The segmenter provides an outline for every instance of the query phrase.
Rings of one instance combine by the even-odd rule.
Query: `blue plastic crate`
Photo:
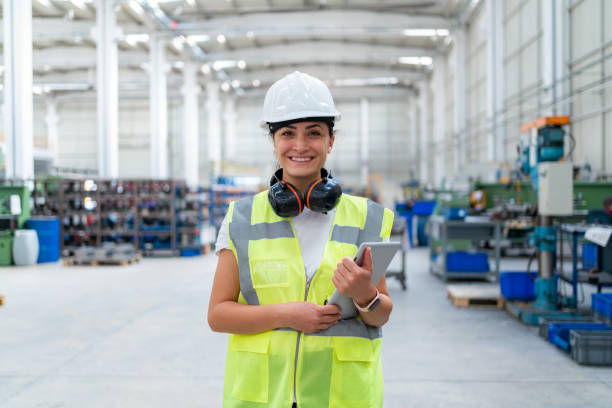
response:
[[[181,257],[192,257],[201,255],[201,249],[199,248],[182,248],[180,252]]]
[[[612,330],[612,327],[602,323],[586,322],[550,322],[548,325],[548,340],[552,343],[569,352],[570,351],[569,334],[570,330],[579,330],[583,331],[588,330]]]
[[[503,297],[509,300],[530,301],[534,300],[536,298],[535,287],[535,280],[537,277],[537,272],[531,272],[519,271],[513,272],[508,271],[500,273],[500,289]]]
[[[598,269],[598,245],[591,243],[582,243],[582,267],[585,269]]]
[[[596,312],[609,317],[612,318],[612,293],[593,293],[591,296],[591,309]]]
[[[436,205],[437,201],[415,201],[413,205],[413,209],[412,210],[415,215],[423,215],[427,216],[432,214]]]
[[[443,214],[444,212],[444,218],[447,220],[462,220],[466,218],[467,213],[466,209],[462,208],[445,208]]]
[[[447,272],[480,272],[487,273],[490,269],[488,261],[488,254],[479,252],[475,253],[471,253],[463,251],[447,252],[446,265]]]

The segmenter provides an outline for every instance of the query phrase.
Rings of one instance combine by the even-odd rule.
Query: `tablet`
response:
[[[371,282],[376,286],[384,275],[389,265],[395,254],[401,245],[399,242],[363,242],[360,246],[354,258],[355,262],[361,266],[363,262],[363,256],[366,247],[371,247],[373,269]],[[336,289],[333,293],[328,302],[330,304],[335,304],[341,307],[341,318],[345,319],[353,317],[357,315],[357,310],[354,305],[352,299],[342,294]]]

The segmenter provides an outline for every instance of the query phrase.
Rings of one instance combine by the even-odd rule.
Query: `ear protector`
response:
[[[306,206],[313,211],[321,213],[326,213],[335,207],[342,193],[340,185],[334,180],[329,172],[325,169],[321,168],[321,177],[310,184],[307,188],[304,197],[297,188],[290,183],[282,180],[283,169],[281,168],[275,172],[270,181],[270,188],[268,194],[268,199],[275,213],[281,217],[292,217],[301,213]]]

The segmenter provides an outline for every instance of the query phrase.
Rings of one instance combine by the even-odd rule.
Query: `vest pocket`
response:
[[[374,348],[370,340],[356,337],[333,337],[334,355],[332,366],[330,398],[330,408],[372,408],[372,389],[375,385],[373,372]]]
[[[269,349],[271,332],[266,332],[250,335],[232,335],[231,346],[234,356],[232,371],[233,371],[233,376],[232,397],[245,401],[268,403],[269,379]]]

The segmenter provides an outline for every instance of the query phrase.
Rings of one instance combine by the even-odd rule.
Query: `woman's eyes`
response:
[[[291,137],[295,136],[295,135],[293,131],[286,130],[286,131],[281,132],[281,135],[284,137]],[[322,135],[320,131],[315,130],[308,133],[308,136],[313,137],[321,137],[321,135]]]

